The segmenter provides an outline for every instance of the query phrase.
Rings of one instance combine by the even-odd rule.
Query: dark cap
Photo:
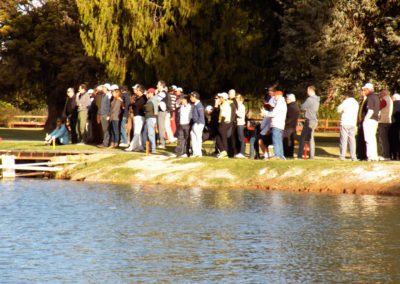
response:
[[[195,92],[191,92],[190,95],[191,96],[192,96],[199,100],[200,98],[200,94],[198,92],[194,91]]]

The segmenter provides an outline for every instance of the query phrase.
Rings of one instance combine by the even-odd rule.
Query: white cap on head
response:
[[[175,85],[172,85],[171,88],[173,90],[177,90],[179,88]]]
[[[364,89],[368,89],[373,91],[374,89],[374,85],[371,83],[367,83],[361,88]]]
[[[177,87],[175,90],[179,92],[183,92],[183,89],[181,87]]]
[[[110,90],[111,86],[109,83],[105,83],[103,86],[109,90]]]
[[[291,102],[295,102],[296,100],[296,98],[294,94],[287,94],[286,98]]]
[[[220,97],[221,97],[226,100],[228,99],[228,94],[225,92],[221,93],[218,93],[217,96]]]
[[[400,94],[396,93],[392,95],[392,100],[395,101],[400,101]]]
[[[113,84],[110,88],[111,91],[118,90],[119,88],[119,86],[115,84]]]
[[[206,112],[208,112],[209,113],[213,111],[213,107],[210,105],[209,105],[205,108]]]
[[[88,92],[89,94],[93,94],[94,92],[94,90],[93,89],[89,89]]]
[[[135,89],[139,87],[139,84],[135,84],[135,85],[131,87],[134,89]]]

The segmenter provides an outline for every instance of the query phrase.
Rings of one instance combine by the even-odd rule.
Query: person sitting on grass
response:
[[[56,122],[57,124],[55,129],[51,133],[46,135],[45,142],[45,144],[50,145],[54,143],[57,145],[65,145],[69,144],[69,138],[68,131],[66,127],[65,122],[62,118],[58,118]]]

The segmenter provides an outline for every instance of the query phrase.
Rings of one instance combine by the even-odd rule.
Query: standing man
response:
[[[76,144],[77,142],[77,135],[76,128],[78,116],[76,101],[76,96],[75,92],[73,88],[68,88],[67,91],[67,97],[64,109],[64,111],[63,115],[67,118],[66,125],[71,134],[71,140],[72,144]]]
[[[127,86],[123,86],[121,89],[122,95],[121,93],[121,98],[123,102],[122,105],[122,116],[120,126],[120,142],[119,146],[122,147],[128,147],[127,129],[126,127],[129,115],[130,97]]]
[[[318,125],[318,113],[320,102],[320,97],[316,95],[316,90],[315,86],[309,86],[307,89],[308,98],[306,100],[301,106],[301,110],[305,112],[305,120],[303,128],[301,134],[299,144],[298,155],[298,159],[303,157],[305,141],[309,141],[310,150],[309,153],[309,158],[313,159],[315,155],[315,149],[314,132]]]
[[[91,104],[91,100],[90,96],[87,92],[87,88],[85,84],[81,84],[79,87],[77,96],[76,97],[76,102],[78,114],[77,126],[76,129],[77,129],[78,143],[87,143],[88,135],[87,131],[88,111]]]
[[[231,107],[231,122],[232,126],[230,132],[229,134],[228,132],[228,153],[229,157],[233,157],[239,152],[237,148],[238,143],[237,124],[237,117],[238,103],[236,100],[236,92],[234,89],[230,89],[228,93],[228,97],[231,103],[230,105]]]
[[[340,132],[340,153],[339,160],[345,160],[347,149],[347,144],[349,145],[350,155],[352,161],[357,161],[356,153],[355,132],[356,134],[357,119],[359,107],[358,102],[354,98],[354,94],[348,91],[345,95],[345,100],[338,106],[337,110],[340,115],[341,113]]]
[[[380,155],[379,159],[384,161],[386,160],[390,160],[390,151],[389,134],[390,128],[392,121],[393,106],[393,102],[390,96],[390,92],[388,90],[384,90],[379,94],[380,102],[380,113],[378,125],[379,149],[379,153]]]
[[[133,104],[134,122],[134,135],[129,147],[125,151],[140,151],[144,149],[144,145],[142,145],[142,132],[145,121],[145,111],[144,107],[147,102],[147,98],[144,93],[146,91],[142,85],[138,85],[134,90],[136,97],[135,103]]]
[[[224,158],[228,156],[227,152],[228,148],[228,132],[232,126],[231,121],[231,108],[230,103],[231,103],[228,99],[228,94],[224,92],[218,94],[219,102],[218,135],[216,141],[219,152],[217,158]]]
[[[367,113],[364,120],[363,124],[364,136],[366,144],[367,154],[368,161],[378,161],[377,146],[377,138],[376,136],[377,132],[380,104],[379,98],[374,92],[374,86],[370,83],[368,83],[362,88],[366,90],[367,102]]]
[[[361,91],[361,95],[362,99],[359,105],[358,120],[357,135],[357,139],[356,141],[357,145],[356,147],[357,159],[361,161],[367,160],[366,147],[365,137],[364,136],[363,123],[368,110],[367,107],[367,102],[366,89],[362,89]]]
[[[287,158],[293,159],[294,153],[295,137],[296,131],[300,110],[296,102],[296,98],[294,94],[288,94],[286,97],[287,108],[287,112],[284,131],[283,136],[283,140],[284,156]]]
[[[192,92],[190,95],[190,100],[193,104],[193,108],[192,119],[193,123],[191,132],[190,132],[193,155],[192,157],[202,157],[202,137],[203,131],[205,124],[204,107],[200,101],[200,96],[198,92]]]
[[[151,88],[146,91],[147,98],[147,102],[144,106],[145,118],[145,126],[144,133],[145,141],[149,140],[150,141],[150,145],[151,153],[156,153],[156,139],[155,128],[157,121],[157,108],[158,110],[157,102],[154,98],[155,93],[155,89]]]
[[[108,114],[110,113],[111,103],[111,94],[108,89],[106,85],[105,85],[101,87],[101,93],[102,97],[101,102],[101,106],[99,110],[98,115],[100,116],[100,120],[103,134],[102,141],[102,143],[97,147],[104,148],[109,146],[110,138],[110,122],[107,118]]]
[[[266,113],[266,117],[271,117],[271,124],[272,140],[274,148],[274,153],[276,158],[280,159],[285,160],[283,148],[283,132],[285,127],[285,123],[287,112],[287,105],[283,96],[283,91],[275,91],[274,94],[274,104],[275,106],[272,111]]]

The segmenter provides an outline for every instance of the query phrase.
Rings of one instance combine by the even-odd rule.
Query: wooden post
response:
[[[146,155],[148,156],[150,153],[150,142],[148,141],[146,141]]]
[[[55,149],[56,143],[55,142],[55,138],[52,139],[52,145],[54,151]]]
[[[2,166],[6,167],[2,170],[2,175],[3,179],[15,179],[15,156],[6,155],[2,155],[1,158],[2,162]]]

